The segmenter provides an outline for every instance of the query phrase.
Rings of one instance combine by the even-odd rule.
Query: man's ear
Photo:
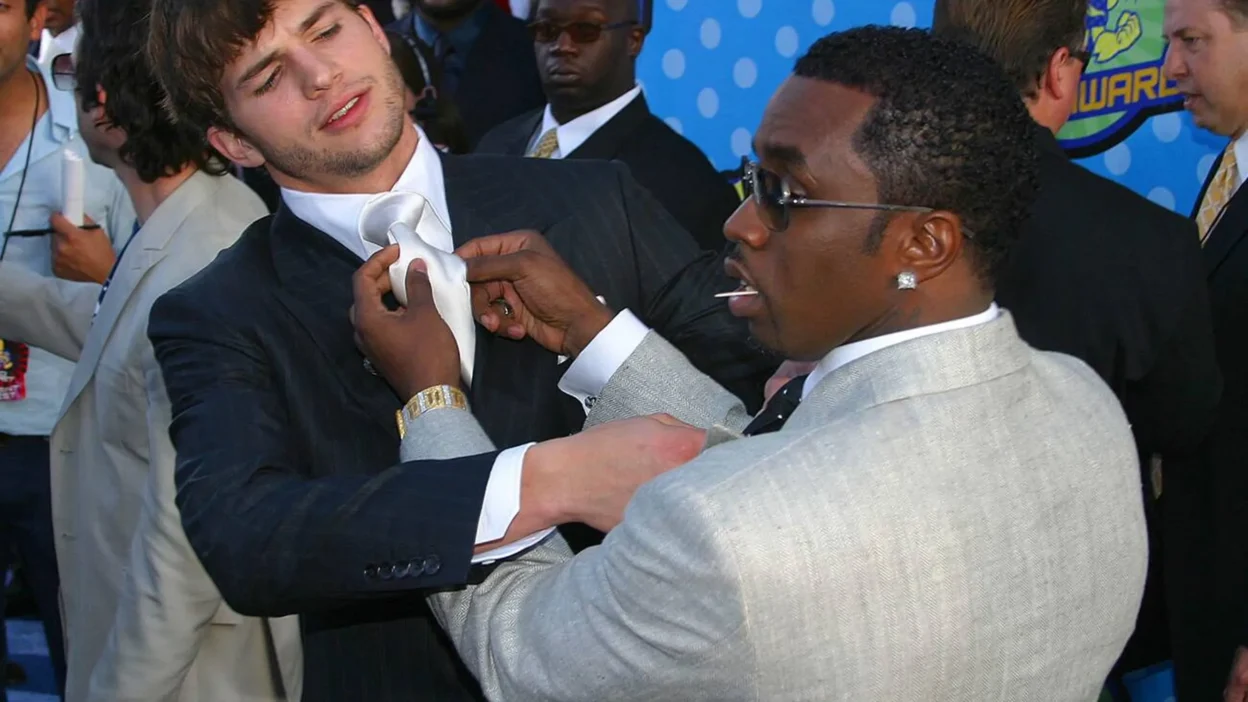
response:
[[[937,277],[950,267],[960,256],[965,236],[960,218],[949,212],[939,210],[914,217],[913,224],[901,239],[897,257],[903,269],[915,272],[920,282]]]
[[[1078,65],[1078,61],[1066,47],[1058,49],[1051,55],[1042,78],[1040,88],[1041,92],[1048,95],[1058,102],[1064,102],[1073,92],[1077,92],[1082,74],[1082,67]]]
[[[29,41],[39,41],[46,24],[47,10],[46,4],[40,1],[35,10],[29,24],[30,30]],[[35,2],[38,0],[26,0],[26,2]]]
[[[640,25],[631,29],[629,33],[629,46],[628,44],[629,55],[633,58],[637,58],[643,50],[647,34],[646,29]]]
[[[255,168],[262,166],[266,161],[262,154],[245,139],[232,131],[213,126],[207,130],[207,138],[211,146],[232,162],[242,167]]]

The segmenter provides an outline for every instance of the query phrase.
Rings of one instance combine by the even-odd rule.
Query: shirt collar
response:
[[[551,129],[556,129],[558,143],[557,158],[564,158],[582,145],[599,129],[613,118],[641,94],[641,85],[637,85],[619,97],[562,125],[555,120],[549,103],[545,108],[541,128],[535,136],[538,140]]]
[[[359,233],[359,217],[365,205],[374,194],[365,193],[339,194],[311,193],[281,187],[281,197],[287,208],[299,218],[333,238],[365,260],[380,248],[364,240]],[[414,154],[397,181],[390,191],[405,191],[422,195],[449,230],[452,224],[447,203],[444,179],[439,153],[420,128],[414,126],[418,133],[418,141]],[[453,251],[453,241],[430,241],[427,243],[448,252]]]
[[[423,18],[418,11],[412,13],[414,31],[417,37],[432,48],[439,37],[445,35],[456,52],[462,56],[467,54],[480,34],[489,18],[493,1],[482,3],[480,8],[454,28],[444,33],[436,29]]]
[[[995,301],[983,312],[967,317],[888,334],[843,345],[834,349],[819,362],[803,383],[802,399],[804,400],[825,377],[834,371],[856,360],[876,351],[910,340],[942,332],[974,326],[995,320],[1001,313]]]
[[[36,58],[28,55],[26,62],[28,68],[38,73],[43,80],[49,102],[48,111],[53,127],[53,138],[59,142],[66,142],[78,131],[77,114],[77,108],[73,91],[63,91],[56,88],[52,79],[50,65],[39,65]]]
[[[1238,179],[1235,187],[1241,187],[1248,178],[1248,131],[1234,142],[1232,146],[1235,155]]]

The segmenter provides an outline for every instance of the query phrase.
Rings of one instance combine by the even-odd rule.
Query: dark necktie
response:
[[[752,436],[775,432],[781,428],[800,404],[804,383],[807,376],[802,375],[792,379],[783,386],[754,418],[743,432],[745,436]]]
[[[116,256],[114,263],[102,285],[92,317],[92,322],[98,314],[104,300],[106,294],[123,256],[131,243],[141,228],[141,224],[136,220],[133,226],[132,233]]]

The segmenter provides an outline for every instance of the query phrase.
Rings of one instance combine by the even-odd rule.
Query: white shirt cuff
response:
[[[580,401],[587,413],[597,397],[615,373],[642,342],[650,329],[626,309],[618,313],[612,321],[593,339],[570,365],[558,384],[560,390]]]
[[[478,524],[475,543],[479,545],[500,539],[504,536],[520,509],[521,481],[525,455],[533,443],[504,450],[497,456],[487,483],[483,505]],[[555,530],[550,528],[505,545],[473,556],[472,563],[487,563],[513,555],[538,543]]]

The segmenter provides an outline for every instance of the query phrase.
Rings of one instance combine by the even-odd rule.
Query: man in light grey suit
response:
[[[512,337],[526,335],[575,359],[561,383],[590,409],[585,433],[528,447],[525,474],[585,461],[618,461],[658,446],[677,464],[670,417],[708,430],[705,449],[695,459],[641,487],[603,544],[572,557],[557,537],[500,566],[482,584],[430,596],[434,610],[492,700],[999,700],[1049,702],[1094,700],[1134,625],[1147,557],[1137,458],[1126,419],[1109,389],[1080,360],[1027,347],[993,299],[992,278],[1016,237],[1035,188],[1033,127],[1016,91],[987,57],[920,31],[867,26],[818,40],[771,101],[754,141],[763,163],[748,168],[753,195],[726,224],[726,237],[740,247],[726,265],[744,284],[730,304],[760,342],[790,358],[818,361],[814,372],[783,389],[756,418],[625,310],[613,317],[534,232],[502,235],[463,246],[478,312],[487,327]],[[467,411],[455,407],[425,411],[408,424],[403,459],[440,459],[479,453],[488,461],[494,448]],[[388,286],[383,251],[360,271],[377,286],[356,299],[356,323],[363,344],[372,347],[396,332],[373,298]],[[409,306],[432,306],[426,276],[416,267],[407,276]],[[430,343],[421,364],[456,353],[453,345]]]
[[[241,617],[226,606],[188,544],[174,502],[173,470],[176,456],[169,437],[170,407],[146,331],[150,307],[160,295],[200,270],[266,211],[260,199],[236,178],[224,176],[199,135],[173,123],[160,106],[163,95],[134,46],[144,45],[146,6],[141,0],[80,0],[82,35],[75,69],[81,132],[93,160],[114,169],[126,186],[142,226],[122,237],[126,243],[114,263],[110,247],[102,264],[114,268],[102,285],[45,277],[0,262],[0,335],[34,344],[78,362],[51,440],[53,518],[68,658],[68,702],[258,701],[298,699],[302,671],[296,618],[271,621]],[[69,228],[62,220],[59,256],[85,270],[97,267],[100,249],[90,246],[91,232]]]

